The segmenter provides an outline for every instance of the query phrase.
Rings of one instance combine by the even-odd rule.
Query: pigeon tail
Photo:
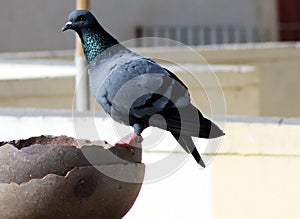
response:
[[[178,109],[174,109],[161,115],[165,118],[167,125],[167,130],[178,135],[183,135],[196,137],[210,139],[219,137],[225,135],[223,131],[214,123],[208,119],[204,117],[199,110],[192,105],[190,105],[184,109],[180,109],[180,113]],[[161,126],[160,121],[156,121],[155,126],[159,127]]]
[[[191,137],[189,136],[179,136],[178,134],[174,133],[172,133],[174,137],[175,137],[178,142],[187,153],[191,153],[195,160],[201,167],[205,168],[206,166],[197,149]]]
[[[202,138],[211,139],[219,137],[225,135],[225,133],[214,123],[208,119],[204,117],[200,118],[200,126],[199,135],[193,137],[198,137]]]

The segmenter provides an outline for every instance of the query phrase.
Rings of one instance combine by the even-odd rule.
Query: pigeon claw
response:
[[[138,143],[141,143],[143,140],[142,136],[137,134],[132,134],[123,138],[114,145],[117,146],[122,147],[129,148],[132,154],[135,154],[135,150],[136,146],[134,146]]]

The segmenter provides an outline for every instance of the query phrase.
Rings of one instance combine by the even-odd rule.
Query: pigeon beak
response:
[[[65,31],[71,28],[73,23],[70,21],[69,21],[62,27],[62,31]]]

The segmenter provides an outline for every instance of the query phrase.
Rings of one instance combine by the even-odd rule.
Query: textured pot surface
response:
[[[120,218],[126,214],[132,206],[139,193],[142,183],[145,169],[143,164],[141,164],[141,148],[138,143],[134,155],[128,148],[114,147],[108,145],[104,142],[90,142],[86,140],[77,140],[63,136],[58,137],[46,136],[32,138],[25,140],[6,142],[0,142],[0,218]]]

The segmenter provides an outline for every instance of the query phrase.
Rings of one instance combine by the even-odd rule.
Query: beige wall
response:
[[[250,65],[255,66],[260,73],[260,107],[259,111],[261,116],[300,116],[300,105],[299,98],[300,88],[299,84],[300,78],[300,47],[298,43],[271,43],[267,44],[250,44],[242,45],[222,46],[194,47],[206,60],[209,64]],[[159,57],[163,60],[168,60],[171,56],[174,63],[198,63],[203,61],[193,54],[190,49],[174,48],[146,48],[137,50],[147,56],[154,57]]]
[[[213,199],[213,219],[219,219],[228,218],[237,219],[241,218],[246,219],[277,219],[288,218],[295,219],[300,217],[300,212],[298,202],[300,191],[299,185],[300,181],[299,167],[300,163],[299,131],[300,131],[299,120],[290,121],[275,119],[271,120],[250,118],[247,123],[238,119],[234,122],[227,122],[226,127],[224,141],[212,165]]]
[[[5,81],[0,81],[0,107],[19,107],[42,108],[72,108],[73,100],[73,93],[75,80],[74,77],[69,77],[65,78],[40,79],[36,79],[18,80],[20,79]]]
[[[251,66],[214,65],[210,66],[194,65],[190,65],[186,64],[181,66],[187,70],[187,72],[179,68],[170,67],[169,69],[177,75],[181,80],[183,80],[188,87],[192,98],[192,102],[197,105],[202,112],[214,115],[218,114],[222,115],[226,114],[243,115],[254,115],[258,116],[260,113],[260,96],[259,92],[260,82],[260,74],[255,67]]]
[[[259,21],[259,27],[263,29],[261,30],[265,30],[270,31],[271,37],[271,41],[275,41],[278,40],[278,26],[277,24],[278,20],[278,16],[277,11],[278,13],[277,4],[277,0],[257,0],[257,16]]]
[[[300,78],[300,50],[298,44],[292,44],[287,44],[283,47],[274,45],[268,48],[263,46],[258,45],[251,48],[229,49],[224,51],[224,57],[228,57],[228,59],[225,58],[224,63],[230,64],[250,64],[256,66],[261,74],[261,83],[260,87],[261,99],[260,106],[261,116],[300,116],[300,105],[299,98],[300,88],[299,84]],[[213,57],[207,58],[209,63],[223,63],[220,59],[215,61]]]
[[[255,115],[259,115],[260,101],[259,92],[260,80],[260,76],[255,67],[247,66],[215,65],[217,66],[193,65],[185,64],[180,66],[168,65],[164,65],[181,78],[189,87],[193,103],[197,105],[202,112],[206,114],[218,114]],[[19,107],[42,108],[56,108],[71,109],[73,106],[73,100],[75,88],[75,68],[68,62],[63,65],[54,62],[50,63],[44,61],[24,60],[20,63],[0,63],[0,69],[2,73],[0,76],[0,107]],[[91,102],[92,108],[99,108],[99,104],[94,101]],[[36,64],[41,62],[45,65]],[[22,71],[22,74],[17,73]]]

